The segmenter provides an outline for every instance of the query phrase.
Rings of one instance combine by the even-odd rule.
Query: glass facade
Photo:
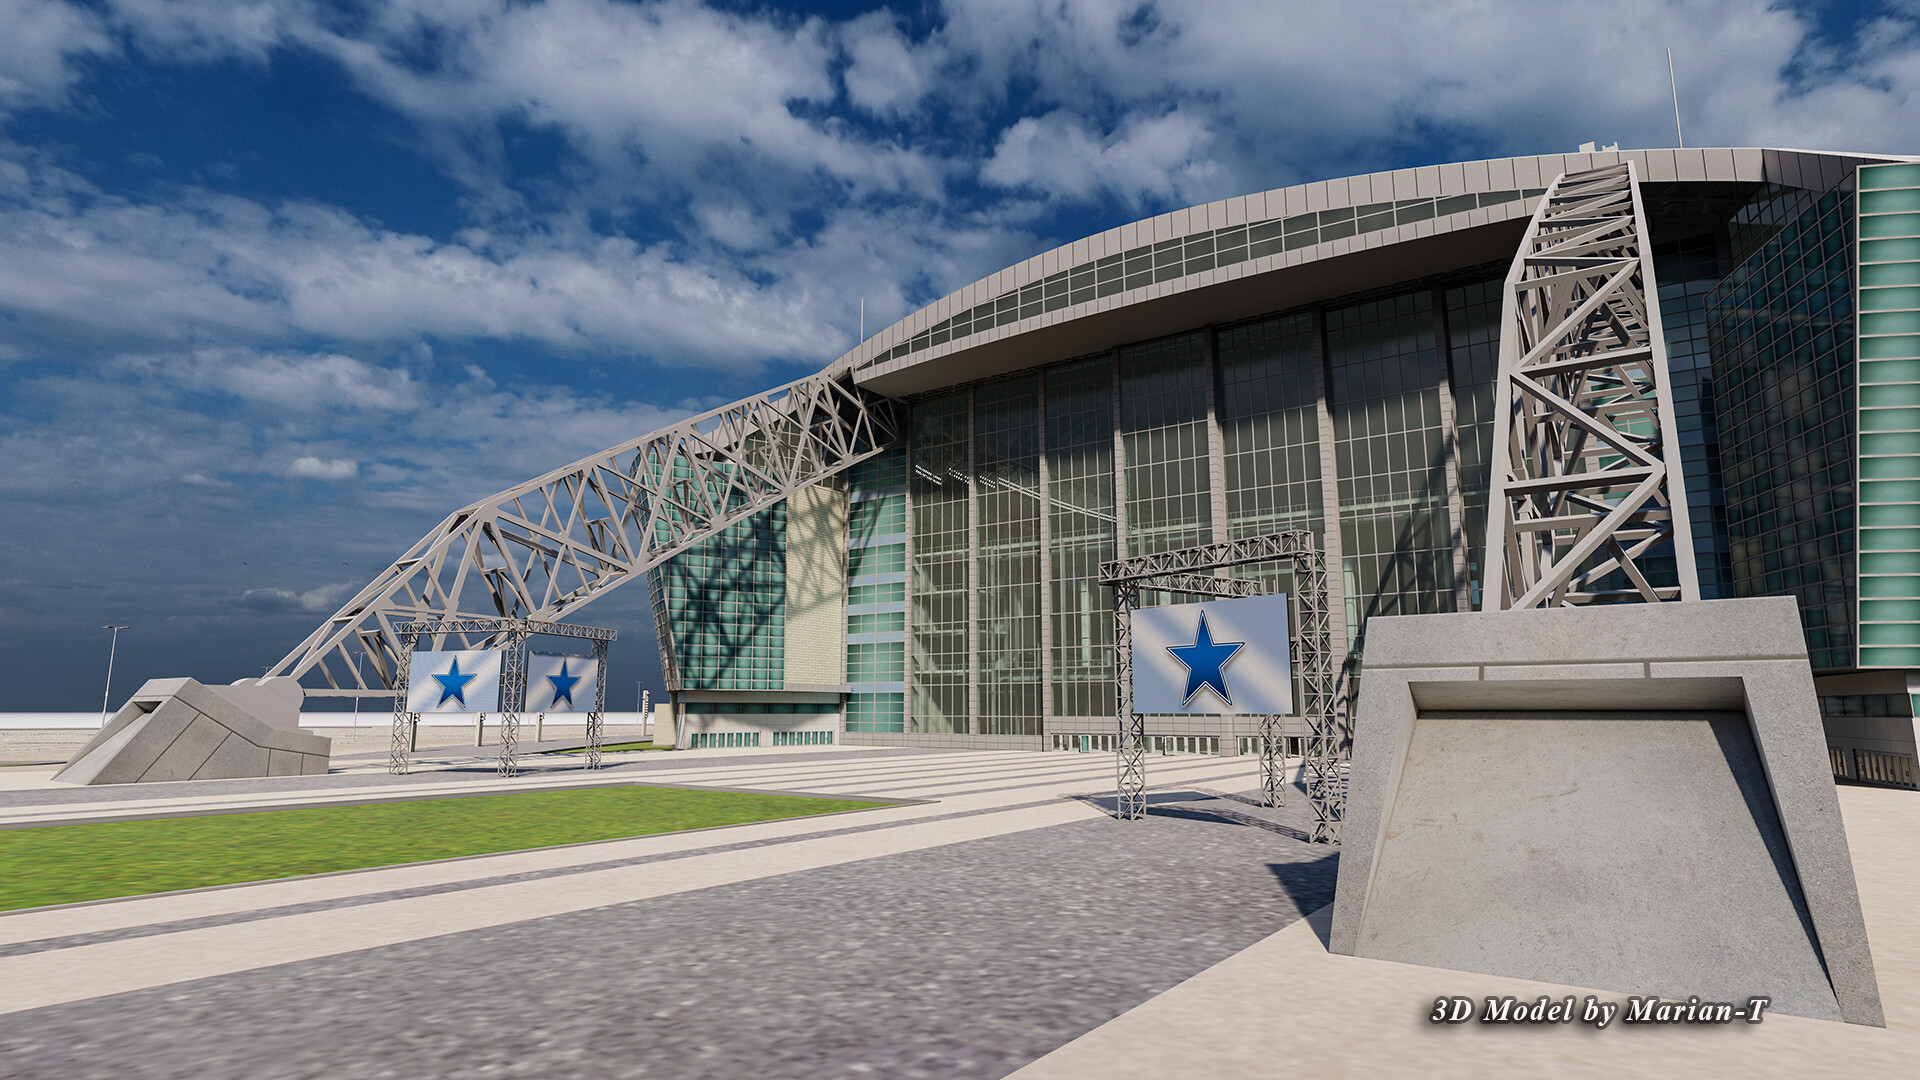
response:
[[[1039,376],[982,386],[974,394],[976,637],[977,734],[1041,735],[1040,520],[1039,473],[1040,443]]]
[[[1114,478],[1114,363],[1104,357],[1050,369],[1045,375],[1049,534],[1049,580],[1053,715],[1075,717],[1108,717],[1115,714],[1112,593],[1097,582],[1099,564],[1115,559],[1116,513]]]
[[[1366,619],[1375,616],[1452,611],[1452,535],[1445,472],[1446,437],[1441,417],[1441,367],[1432,292],[1423,290],[1326,311],[1325,322],[1349,643],[1358,652]]]
[[[927,733],[970,733],[969,642],[971,627],[970,534],[970,393],[963,393],[914,408],[910,424],[912,552],[910,577],[911,639],[910,731]]]
[[[1451,379],[1458,436],[1457,462],[1465,521],[1463,530],[1469,576],[1468,602],[1477,611],[1481,602],[1481,564],[1484,556],[1493,459],[1494,392],[1497,375],[1504,278],[1494,278],[1444,290]]]
[[[1858,420],[1859,434],[1858,537],[1858,662],[1861,667],[1920,667],[1920,165],[1863,166],[1859,171],[1858,214]]]
[[[1707,312],[1733,589],[1740,596],[1792,595],[1798,598],[1812,666],[1817,670],[1853,667],[1855,640],[1853,423],[1855,388],[1850,260],[1853,226],[1852,195],[1840,190],[1819,194],[1801,191],[1764,193],[1748,215],[1783,218],[1784,224],[1708,295]]]
[[[1705,600],[1735,596],[1714,398],[1715,377],[1712,364],[1707,303],[1722,278],[1718,238],[1712,231],[1654,246],[1653,253],[1664,337],[1666,343],[1698,581]]]
[[[1120,406],[1125,478],[1126,556],[1155,553],[1212,542],[1208,425],[1209,400],[1206,334],[1196,333],[1124,348],[1120,352]]]
[[[777,690],[783,688],[785,632],[785,507],[784,502],[744,520],[672,559],[661,568],[660,591],[670,615],[675,657],[685,690]]]
[[[846,624],[848,693],[845,705],[845,730],[852,732],[897,733],[905,730],[906,578],[907,507],[905,450],[893,450],[864,462],[848,471],[848,587]]]

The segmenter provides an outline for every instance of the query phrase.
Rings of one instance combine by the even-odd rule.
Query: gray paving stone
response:
[[[1264,937],[1332,899],[1336,855],[1296,839],[1305,819],[1304,797],[1276,812],[1236,798],[1159,792],[1147,821],[1072,824],[18,1014],[0,1035],[0,1074],[25,1078],[352,1077],[943,1078],[999,1077]]]

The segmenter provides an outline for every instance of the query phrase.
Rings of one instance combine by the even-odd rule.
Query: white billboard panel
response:
[[[415,713],[448,712],[474,713],[499,711],[502,650],[461,650],[457,651],[417,651],[411,655],[409,674],[408,710]]]
[[[1288,600],[1284,593],[1264,596],[1135,609],[1131,614],[1134,711],[1145,714],[1289,714],[1293,713]]]
[[[528,660],[527,712],[591,712],[595,703],[598,674],[598,660],[587,657],[566,655],[531,653]]]

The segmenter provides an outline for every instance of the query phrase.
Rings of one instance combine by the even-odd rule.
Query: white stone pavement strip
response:
[[[903,824],[1098,790],[1070,774],[1032,785],[1011,787],[934,802],[878,809],[851,816],[805,817],[702,830],[323,875],[96,903],[0,914],[0,946],[334,900],[677,853],[716,846],[786,839],[874,824]],[[1185,768],[1168,771],[1167,779],[1175,783],[1251,777],[1245,760],[1197,759]]]
[[[1602,1031],[1580,1023],[1532,1025],[1429,1025],[1426,1014],[1438,996],[1469,996],[1478,1009],[1489,996],[1535,1001],[1542,995],[1623,1003],[1630,994],[1568,987],[1331,954],[1324,945],[1331,908],[1315,913],[1018,1070],[1009,1080],[1130,1080],[1173,1076],[1454,1077],[1516,1076],[1595,1077],[1642,1076],[1915,1076],[1920,1054],[1920,885],[1920,798],[1910,792],[1843,786],[1839,792],[1888,1023],[1885,1030],[1770,1013],[1759,1025],[1670,1026],[1614,1024]]]
[[[497,794],[528,790],[600,785],[631,781],[661,784],[707,784],[742,787],[800,787],[823,791],[813,781],[873,777],[876,781],[951,776],[973,779],[1009,772],[1083,771],[1091,775],[1105,774],[1112,766],[1093,755],[1057,755],[1063,760],[1035,768],[1030,755],[1004,753],[941,757],[937,766],[922,766],[921,760],[762,764],[706,761],[688,766],[588,773],[569,770],[527,774],[510,780],[491,777],[398,786],[383,783],[289,791],[207,794],[193,791],[191,783],[179,785],[183,790],[143,799],[91,802],[65,802],[9,807],[0,812],[0,824],[43,824],[70,818],[100,819],[170,813],[296,806],[305,803],[337,803],[449,794]]]
[[[950,814],[970,803],[1007,805],[1063,792],[1061,780],[927,807],[901,807],[879,812],[900,815],[897,827],[832,836],[797,836],[788,843],[490,886],[86,945],[0,959],[0,1012],[13,1012],[631,901],[1097,818],[1104,812],[1080,799],[913,823],[913,811]],[[413,867],[21,914],[0,919],[0,928],[18,923],[30,939],[204,916],[215,910],[242,911],[302,902],[318,894],[356,886],[367,892],[393,891],[398,881],[454,870],[475,877],[497,877],[513,855]],[[1252,778],[1252,761],[1204,759],[1159,770],[1169,782],[1218,782]],[[679,837],[691,846],[711,846],[712,833]],[[605,861],[608,845],[593,845],[589,861]],[[1085,787],[1085,778],[1067,778],[1066,788]],[[531,856],[588,851],[578,846]]]

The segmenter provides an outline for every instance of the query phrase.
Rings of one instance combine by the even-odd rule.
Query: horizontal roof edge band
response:
[[[1334,239],[1541,196],[1545,189],[1521,189],[1399,201],[1251,222],[1141,246],[1078,265],[994,297],[923,330],[909,339],[862,362],[860,370],[1021,319],[1167,280],[1312,244],[1319,229],[1334,227]],[[1181,263],[1165,258],[1177,248],[1184,254]]]

